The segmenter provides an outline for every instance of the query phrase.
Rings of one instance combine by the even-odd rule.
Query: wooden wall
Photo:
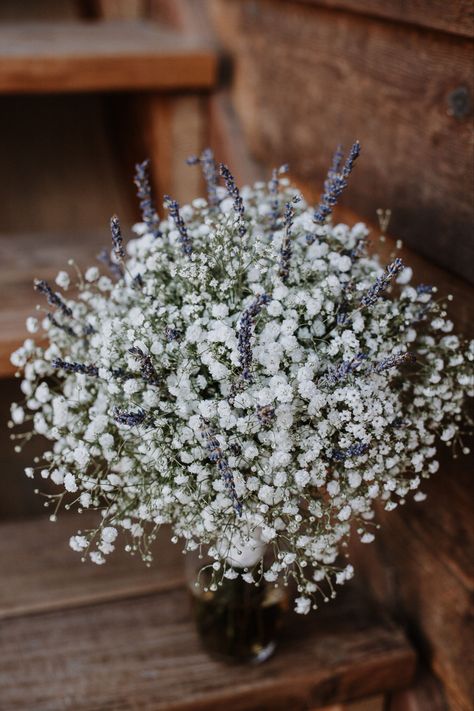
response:
[[[392,3],[381,0],[308,0],[302,3],[286,0],[210,0],[209,5],[218,35],[231,56],[234,64],[233,98],[248,144],[256,157],[268,164],[290,163],[296,177],[320,186],[333,149],[340,141],[347,145],[358,137],[364,151],[345,199],[346,204],[370,219],[378,207],[393,207],[393,231],[424,255],[468,279],[473,279],[474,249],[472,229],[474,214],[473,134],[472,115],[474,89],[473,64],[473,8],[469,0],[421,0]]]

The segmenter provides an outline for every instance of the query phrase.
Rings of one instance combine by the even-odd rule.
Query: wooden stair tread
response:
[[[10,362],[10,355],[29,335],[25,327],[25,321],[28,316],[38,315],[35,309],[37,303],[46,308],[38,316],[45,315],[47,305],[43,298],[34,290],[33,283],[35,278],[43,278],[51,281],[53,286],[58,271],[67,270],[74,279],[74,268],[68,265],[68,260],[73,258],[82,269],[97,263],[96,256],[104,246],[108,246],[109,235],[106,227],[100,231],[61,232],[6,234],[0,234],[0,290],[2,294],[2,304],[0,308],[0,377],[13,374],[15,369]]]
[[[200,39],[161,28],[149,21],[119,21],[4,23],[0,25],[0,93],[41,93],[83,91],[153,90],[207,89],[214,85],[216,79],[217,59],[215,50]]]
[[[0,525],[0,555],[3,570],[0,585],[0,608],[3,619],[0,658],[0,697],[7,708],[55,711],[63,708],[66,693],[70,706],[84,711],[140,709],[184,711],[265,709],[302,709],[374,695],[406,686],[412,680],[416,659],[403,630],[384,617],[354,586],[346,586],[336,599],[309,617],[290,616],[277,654],[264,665],[255,667],[232,667],[210,660],[199,645],[190,614],[188,595],[183,585],[183,562],[180,547],[170,544],[166,530],[156,545],[156,569],[140,568],[140,563],[117,551],[103,567],[80,563],[79,555],[68,549],[67,538],[80,526],[87,527],[90,515],[64,514],[54,525],[44,519]]]

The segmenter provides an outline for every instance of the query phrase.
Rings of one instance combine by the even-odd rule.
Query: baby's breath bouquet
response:
[[[93,266],[74,277],[74,294],[70,295],[71,275],[61,271],[56,280],[61,293],[44,281],[35,282],[51,307],[43,319],[28,318],[29,332],[45,331],[38,342],[29,337],[11,358],[23,374],[24,403],[12,405],[12,423],[29,423],[34,431],[15,436],[27,439],[35,432],[52,443],[37,466],[26,469],[27,476],[53,480],[59,492],[48,496],[56,511],[60,504],[98,511],[97,528],[72,535],[70,547],[100,565],[123,538],[126,549],[151,563],[151,545],[163,524],[171,524],[173,540],[189,552],[210,545],[213,590],[240,574],[249,583],[296,580],[296,611],[306,613],[354,573],[343,555],[352,524],[364,544],[374,538],[374,504],[381,500],[388,511],[412,497],[423,501],[422,481],[437,471],[437,439],[456,444],[459,440],[464,397],[474,394],[472,371],[474,348],[456,336],[432,285],[410,285],[411,272],[398,257],[385,267],[367,252],[368,229],[361,223],[350,226],[331,222],[332,208],[345,187],[360,149],[356,142],[346,158],[337,150],[318,206],[310,208],[284,175],[286,167],[274,171],[270,181],[239,189],[228,167],[216,164],[210,149],[190,161],[202,167],[209,195],[183,207],[166,196],[163,217],[158,216],[151,199],[146,163],[137,166],[136,182],[144,220],[134,227],[135,239],[124,241],[117,217],[111,219],[112,250],[101,255],[108,275]],[[273,553],[270,563],[264,567],[259,552],[264,545]]]

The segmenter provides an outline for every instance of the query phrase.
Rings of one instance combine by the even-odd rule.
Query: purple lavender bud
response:
[[[121,233],[121,229],[119,219],[117,215],[113,215],[110,221],[111,237],[112,239],[113,251],[118,261],[123,261],[125,255],[125,251],[123,247],[123,238]]]
[[[179,204],[176,200],[172,200],[167,194],[164,199],[168,209],[170,216],[174,223],[179,234],[179,238],[184,255],[189,257],[192,253],[192,243],[187,231],[186,226],[180,212],[180,208]]]
[[[339,197],[347,186],[347,179],[352,171],[355,161],[360,153],[360,145],[358,141],[352,146],[341,173],[342,154],[340,146],[334,155],[332,163],[324,183],[324,192],[321,197],[319,205],[316,208],[314,214],[314,222],[320,225],[324,225],[328,217],[332,212],[332,208],[336,205]]]
[[[165,337],[168,342],[171,342],[178,339],[181,335],[181,332],[177,329],[171,326],[167,326],[165,329]]]
[[[360,144],[357,140],[352,146],[348,157],[345,163],[342,173],[344,178],[350,177],[349,176],[352,171],[354,164],[355,160],[359,157],[360,153]]]
[[[278,195],[280,183],[279,175],[287,172],[290,167],[286,164],[278,168],[274,168],[272,172],[272,177],[270,182],[269,191],[271,198],[271,224],[270,228],[272,232],[277,231],[279,224],[279,199]]]
[[[333,459],[335,461],[344,461],[349,458],[363,455],[368,449],[368,444],[359,442],[354,444],[350,446],[345,450],[337,449],[333,449],[330,455],[330,459]]]
[[[147,415],[144,410],[140,408],[139,410],[135,411],[125,411],[119,408],[115,408],[113,416],[116,422],[123,425],[130,426],[128,427],[138,426],[142,424],[149,424],[150,426],[153,424],[153,420],[149,417]]]
[[[220,166],[220,173],[224,180],[228,194],[232,198],[234,211],[237,217],[238,233],[240,238],[244,237],[247,231],[244,218],[244,210],[243,201],[241,197],[240,192],[235,182],[233,175],[225,164],[221,163]]]
[[[275,417],[275,408],[270,405],[261,406],[257,407],[257,417],[259,421],[262,425],[266,426],[270,425]]]
[[[290,262],[292,253],[291,240],[291,232],[295,213],[294,206],[301,199],[297,196],[293,196],[292,202],[285,203],[285,208],[284,219],[285,233],[281,243],[280,254],[280,262],[279,275],[283,282],[287,282],[289,275]]]
[[[255,319],[260,312],[264,305],[270,301],[270,297],[266,294],[260,294],[255,300],[244,312],[241,318],[238,336],[238,347],[240,358],[241,374],[241,378],[246,381],[252,381],[250,370],[253,358],[251,344],[252,330]]]
[[[195,165],[200,164],[205,182],[207,187],[208,201],[209,206],[214,209],[219,205],[219,199],[217,194],[218,176],[217,165],[215,161],[213,151],[209,148],[207,148],[202,152],[200,157],[194,156],[189,157],[187,160],[188,165]]]
[[[70,326],[62,324],[61,325],[53,315],[49,313],[47,316],[48,319],[52,325],[61,330],[62,330],[70,336],[75,338],[78,336],[77,335],[74,330]]]
[[[404,353],[394,354],[383,359],[374,365],[370,372],[373,372],[378,374],[394,367],[397,367],[404,364],[416,362],[416,358],[413,353],[406,352]]]
[[[137,188],[137,195],[140,201],[140,207],[143,221],[146,225],[149,231],[155,239],[162,235],[159,226],[160,220],[153,202],[149,177],[149,169],[150,162],[149,159],[135,165],[135,175],[134,182]]]
[[[392,263],[387,266],[383,275],[377,278],[374,284],[366,293],[362,298],[360,302],[362,306],[371,306],[376,303],[380,295],[389,285],[392,279],[404,268],[404,264],[400,258],[396,258]]]
[[[57,307],[65,316],[72,317],[72,310],[68,307],[59,294],[53,291],[48,283],[44,280],[35,280],[34,285],[35,289],[46,296],[48,304]]]
[[[434,292],[434,288],[432,285],[422,284],[418,284],[416,288],[417,294],[421,295],[426,294],[430,294],[430,295]]]
[[[109,270],[114,277],[118,280],[124,277],[124,272],[122,266],[113,261],[111,258],[109,250],[103,248],[97,257],[97,260],[103,263]]]
[[[143,352],[139,347],[131,347],[128,352],[135,356],[139,362],[142,378],[145,382],[151,385],[157,386],[161,383],[152,361],[151,357]]]
[[[78,374],[82,374],[90,376],[97,377],[99,373],[99,370],[96,366],[83,364],[82,363],[65,361],[60,358],[55,358],[51,363],[54,368],[65,370],[67,372],[72,372]]]
[[[242,505],[237,496],[233,474],[228,464],[228,462],[221,449],[214,430],[208,421],[201,417],[201,422],[200,431],[205,441],[205,445],[208,452],[208,456],[211,462],[215,463],[223,479],[227,493],[231,500],[234,509],[240,518],[242,514]]]
[[[327,371],[327,374],[321,378],[320,383],[336,384],[342,381],[351,374],[355,372],[367,358],[367,355],[361,352],[356,355],[351,361],[343,361],[338,367],[330,366]]]

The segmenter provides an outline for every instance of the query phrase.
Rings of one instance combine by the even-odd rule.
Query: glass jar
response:
[[[261,663],[270,657],[275,650],[278,634],[281,628],[284,614],[288,609],[288,597],[287,590],[281,583],[266,582],[260,573],[263,562],[262,558],[253,567],[256,579],[261,579],[258,585],[246,582],[241,574],[253,568],[238,567],[233,560],[232,570],[236,577],[230,578],[219,576],[219,585],[213,585],[213,560],[203,551],[186,554],[186,574],[191,597],[195,622],[202,645],[211,657],[225,661],[239,663]]]

